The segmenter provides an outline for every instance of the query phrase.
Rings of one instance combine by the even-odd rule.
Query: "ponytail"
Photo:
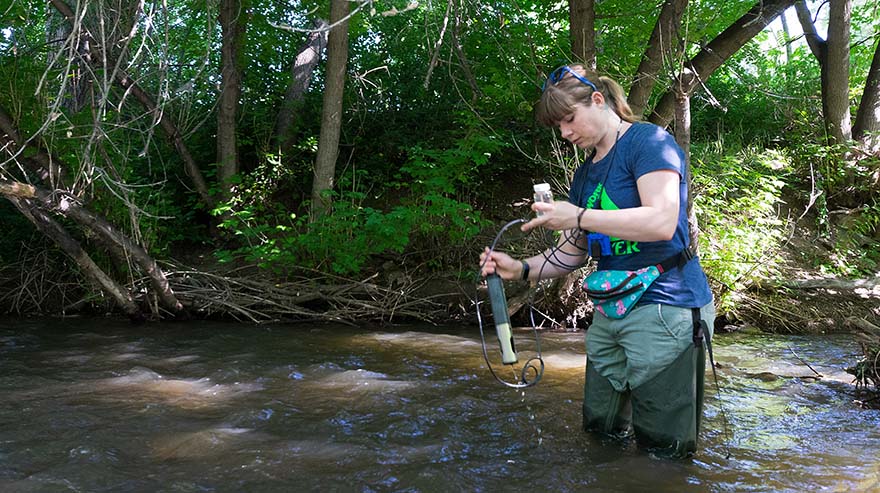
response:
[[[637,119],[634,115],[631,108],[628,103],[622,87],[615,81],[609,77],[601,75],[598,79],[597,87],[604,97],[607,103],[618,116],[623,120],[630,123],[634,123]]]
[[[563,73],[559,78],[552,81],[548,79],[545,83],[541,97],[535,107],[536,119],[542,124],[550,127],[555,126],[566,117],[574,112],[575,105],[580,104],[587,106],[593,105],[591,96],[595,89],[603,95],[609,107],[623,120],[631,123],[637,120],[628,104],[622,88],[618,83],[609,77],[599,75],[586,69],[581,64],[569,65],[569,69],[591,82],[590,86],[570,74]]]

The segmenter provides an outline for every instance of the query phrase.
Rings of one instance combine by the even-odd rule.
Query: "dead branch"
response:
[[[424,283],[409,278],[401,285],[393,288],[383,287],[371,282],[373,277],[363,280],[355,280],[303,268],[301,275],[281,283],[258,275],[227,275],[178,267],[168,269],[169,283],[179,299],[192,313],[207,317],[227,317],[254,322],[263,322],[279,320],[316,321],[348,323],[369,320],[389,322],[395,319],[410,319],[434,323],[446,316],[446,307],[435,299],[443,295],[419,296],[415,293]],[[147,282],[142,279],[135,284]]]
[[[0,193],[14,201],[21,199],[33,200],[44,210],[60,214],[71,219],[82,227],[95,234],[107,247],[121,258],[130,256],[152,281],[153,288],[165,307],[178,314],[183,308],[174,295],[162,271],[146,250],[105,219],[82,206],[77,199],[61,190],[48,191],[35,186],[0,178]],[[10,151],[15,151],[16,146],[26,147],[27,143],[13,140],[18,136],[12,121],[5,122],[6,112],[0,112],[0,122],[12,132],[5,132],[10,140],[7,144]],[[41,163],[30,158],[25,158],[24,163],[28,169],[37,174],[44,168]],[[37,149],[58,167],[65,167],[63,161]]]
[[[36,191],[34,187],[30,185],[18,182],[14,182],[0,179],[0,195],[6,195],[21,198],[34,198]]]
[[[82,248],[78,242],[70,236],[68,232],[40,207],[28,199],[6,196],[10,201],[42,232],[48,237],[78,265],[85,276],[116,302],[126,315],[133,319],[137,319],[141,317],[140,311],[127,291],[100,268]]]
[[[427,90],[429,86],[431,77],[434,69],[437,65],[442,44],[448,24],[453,3],[454,0],[448,0],[446,10],[440,32],[434,46],[434,51],[431,59],[429,63],[428,69],[422,86]]]
[[[99,44],[89,32],[84,34],[90,40],[88,44],[90,51],[90,63],[96,63],[101,60],[107,60],[108,64],[118,68],[114,73],[114,81],[121,87],[136,98],[147,111],[154,115],[170,142],[184,162],[185,170],[192,180],[200,197],[210,210],[215,204],[203,176],[196,162],[182,138],[182,134],[174,123],[167,117],[153,98],[137,83],[136,79],[129,74],[114,60],[110,60],[110,54],[99,48]],[[51,4],[71,23],[77,22],[74,12],[67,3],[61,0],[50,0]]]
[[[777,281],[774,285],[791,289],[822,289],[851,290],[862,289],[869,291],[880,291],[880,276],[872,278],[851,280],[836,278],[826,278],[802,280],[787,280]]]
[[[790,333],[798,333],[802,332],[819,318],[819,314],[805,310],[798,311],[792,310],[791,299],[760,299],[743,294],[738,299],[738,311],[757,322],[761,327],[778,327]]]
[[[860,335],[868,342],[873,342],[880,346],[880,327],[862,318],[856,317],[849,317],[845,319],[846,323],[860,331]]]
[[[847,368],[847,372],[855,376],[858,390],[867,389],[869,384],[872,384],[875,392],[880,391],[880,327],[860,317],[848,317],[845,322],[855,329],[863,354],[862,359],[851,368]],[[880,396],[875,396],[871,399],[863,400],[869,402],[875,400]]]

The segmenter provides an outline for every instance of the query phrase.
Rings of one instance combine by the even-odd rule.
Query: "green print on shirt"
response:
[[[586,209],[592,209],[598,199],[600,205],[597,209],[606,210],[619,210],[619,208],[610,198],[605,191],[603,184],[599,184],[594,191],[588,198],[585,205]],[[640,252],[638,246],[638,242],[610,237],[611,249],[613,255],[626,255]]]

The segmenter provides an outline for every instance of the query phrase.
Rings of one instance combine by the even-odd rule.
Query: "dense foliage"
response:
[[[81,104],[69,104],[76,71],[88,68],[68,65],[53,27],[64,23],[48,3],[35,0],[14,0],[0,11],[0,104],[12,113],[23,134],[36,137],[66,162],[86,201],[161,257],[178,257],[189,251],[211,251],[221,262],[255,262],[279,276],[302,265],[345,275],[373,271],[389,260],[434,270],[470,271],[479,247],[504,222],[525,212],[514,205],[530,195],[531,182],[550,181],[561,195],[579,155],[533,121],[532,110],[544,73],[570,58],[567,3],[538,0],[523,2],[456,1],[419,3],[393,0],[353,3],[346,97],[332,214],[310,221],[308,203],[319,132],[324,65],[319,65],[296,112],[293,146],[281,148],[273,138],[274,122],[291,76],[289,68],[315,19],[329,16],[326,2],[252,0],[246,13],[245,64],[238,130],[241,168],[230,197],[209,211],[194,192],[178,154],[156,127],[157,115],[138,106],[131,95],[111,83],[87,85]],[[821,116],[819,67],[802,40],[790,40],[777,29],[760,34],[708,80],[693,100],[693,160],[697,208],[707,269],[717,284],[736,291],[752,278],[771,275],[781,260],[778,254],[791,225],[788,220],[810,208],[820,235],[835,209],[859,209],[851,234],[836,238],[836,256],[818,260],[831,272],[849,274],[877,271],[878,253],[861,247],[864,238],[877,235],[876,157],[856,156],[824,144]],[[139,14],[134,1],[78,2],[86,24],[113,12],[130,13],[137,29],[125,29],[113,38],[121,64],[159,104],[163,118],[172,118],[201,169],[217,193],[215,147],[220,41],[216,1],[183,0],[146,4]],[[598,67],[629,86],[656,19],[660,2],[642,3],[634,12],[631,1],[596,1]],[[690,56],[752,6],[754,1],[691,1],[683,21],[685,53]],[[877,8],[854,8],[851,86],[855,110],[876,43]],[[15,210],[3,205],[0,216],[6,234],[0,237],[0,260],[16,263],[34,233]],[[671,79],[659,79],[654,98],[669,88]],[[112,67],[94,69],[96,80],[106,80]],[[791,212],[788,218],[778,213],[783,202]]]

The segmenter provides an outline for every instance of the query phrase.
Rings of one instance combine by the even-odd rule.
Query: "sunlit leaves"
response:
[[[704,254],[701,260],[709,276],[715,283],[737,290],[758,279],[772,278],[780,264],[779,248],[787,230],[776,209],[782,201],[783,179],[791,166],[789,158],[780,153],[752,148],[745,148],[735,154],[729,152],[722,141],[713,145],[694,148],[694,155],[702,156],[693,163],[695,171],[695,205],[702,233],[701,240]],[[730,299],[717,300],[722,307],[729,308]]]

